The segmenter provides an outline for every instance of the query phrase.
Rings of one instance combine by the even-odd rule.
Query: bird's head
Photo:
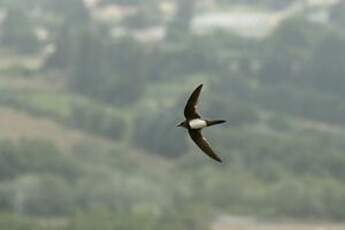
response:
[[[187,128],[187,123],[188,122],[184,121],[180,123],[176,126],[179,127]]]

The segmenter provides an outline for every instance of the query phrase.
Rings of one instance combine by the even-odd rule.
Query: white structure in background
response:
[[[36,36],[39,41],[43,42],[48,41],[49,37],[49,33],[47,29],[43,27],[36,27],[34,31]]]
[[[211,32],[215,30],[223,30],[232,31],[242,36],[259,38],[267,36],[284,20],[309,8],[310,7],[322,7],[323,10],[317,11],[309,15],[309,20],[317,22],[326,22],[328,19],[328,14],[324,9],[340,1],[338,0],[306,0],[305,2],[299,1],[282,11],[272,11],[263,12],[247,9],[227,11],[225,12],[213,12],[196,15],[192,23],[192,29],[194,32],[199,34]]]
[[[314,8],[308,15],[309,20],[322,23],[327,22],[328,18],[327,8],[340,0],[311,0],[297,1],[285,10],[279,11],[261,11],[251,8],[236,8],[225,11],[218,11],[216,5],[215,0],[201,0],[197,2],[203,10],[199,13],[195,15],[192,21],[191,26],[193,33],[200,34],[210,33],[217,30],[231,31],[245,37],[262,38],[267,36],[284,20],[308,9],[308,8]],[[92,14],[96,20],[111,23],[114,25],[125,18],[138,12],[139,8],[135,6],[131,6],[109,5],[105,7],[97,7],[97,3],[101,0],[84,0],[87,6],[92,9]],[[135,30],[117,26],[113,28],[112,33],[113,37],[119,37],[129,35],[142,42],[155,42],[164,39],[166,31],[165,25],[163,25],[153,27]],[[162,0],[160,3],[160,9],[164,19],[163,21],[168,21],[176,13],[176,2],[171,0]],[[318,11],[315,7],[320,8]]]
[[[201,14],[203,15],[197,15],[193,20],[192,25],[192,29],[194,33],[200,34],[207,33],[211,31],[218,30],[227,30],[232,31],[239,34],[239,35],[251,37],[263,37],[267,35],[273,29],[278,25],[282,18],[283,17],[277,17],[277,15],[269,13],[247,12],[235,12],[230,12],[218,13],[220,12]]]
[[[161,26],[156,26],[158,27],[151,27],[143,29],[129,29],[122,27],[116,27],[111,31],[111,35],[115,38],[123,37],[126,36],[130,36],[138,41],[145,43],[148,42],[156,42],[160,41],[164,39],[166,33],[165,28]]]
[[[335,4],[339,2],[339,0],[307,0],[307,4],[312,5],[331,5]]]
[[[90,8],[93,7],[101,1],[99,0],[84,0],[85,5]]]

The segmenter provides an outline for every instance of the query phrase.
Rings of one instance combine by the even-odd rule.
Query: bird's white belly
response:
[[[190,128],[193,129],[199,129],[204,128],[208,125],[207,124],[205,120],[198,119],[194,119],[190,121],[189,124]]]

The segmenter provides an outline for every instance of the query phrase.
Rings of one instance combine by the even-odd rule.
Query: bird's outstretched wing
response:
[[[206,139],[206,138],[202,136],[201,130],[195,130],[189,129],[189,134],[192,139],[200,149],[210,157],[215,160],[219,162],[223,162],[222,161],[214,152],[209,145],[209,144]]]
[[[200,118],[200,116],[196,111],[198,100],[201,90],[203,86],[203,84],[200,84],[193,92],[189,98],[185,107],[184,111],[184,115],[187,119],[191,119]]]

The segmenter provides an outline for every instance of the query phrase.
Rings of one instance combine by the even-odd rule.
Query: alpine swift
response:
[[[184,109],[184,115],[186,120],[180,123],[177,127],[182,127],[187,129],[189,134],[191,138],[200,149],[210,157],[219,162],[223,162],[215,153],[211,148],[205,137],[203,137],[201,130],[206,127],[227,122],[224,120],[207,120],[201,119],[201,117],[196,110],[200,93],[203,86],[201,83],[193,92],[189,98],[186,105]]]

